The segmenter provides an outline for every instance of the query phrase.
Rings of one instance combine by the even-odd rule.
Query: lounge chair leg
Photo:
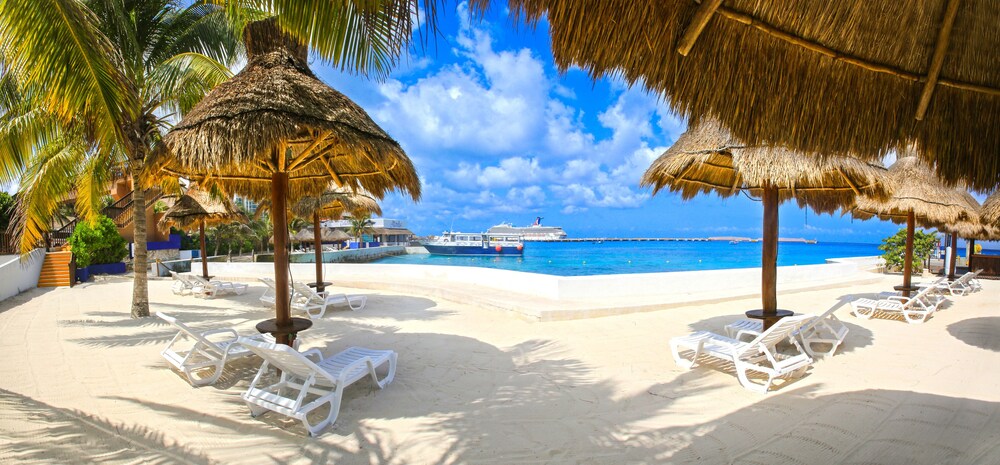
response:
[[[248,402],[245,402],[247,406],[248,406],[250,410],[250,414],[253,419],[261,415],[267,411],[267,409]]]
[[[703,346],[703,342],[699,342],[698,346],[694,350],[692,357],[690,360],[684,358],[680,356],[680,347],[676,344],[671,344],[671,350],[676,364],[681,367],[687,369],[693,368],[697,360]]]
[[[742,386],[749,390],[763,394],[767,393],[773,380],[773,376],[769,374],[767,382],[763,384],[759,384],[751,382],[747,373],[748,370],[745,367],[737,366],[736,369],[739,381]]]

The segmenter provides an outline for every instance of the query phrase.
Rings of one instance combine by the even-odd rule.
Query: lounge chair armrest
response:
[[[889,301],[893,301],[906,304],[910,299],[909,297],[897,296],[890,296],[883,300]]]
[[[227,333],[231,335],[228,339],[235,340],[239,338],[238,333],[234,329],[230,328],[222,328],[205,331],[200,334],[207,339],[211,336],[219,334]]]
[[[322,352],[317,348],[312,348],[300,353],[305,357],[308,358],[315,363],[321,362],[323,358]],[[310,359],[315,355],[316,360]]]
[[[340,370],[338,378],[338,383],[346,383],[346,377],[355,370],[356,367],[367,367],[375,362],[371,358],[367,356],[363,356],[347,365],[342,369]]]

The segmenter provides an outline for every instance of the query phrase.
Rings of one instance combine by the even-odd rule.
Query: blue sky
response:
[[[451,11],[442,11],[440,36],[431,39],[425,50],[416,50],[389,78],[381,82],[339,72],[317,61],[311,66],[322,79],[360,104],[404,149],[413,160],[423,183],[423,198],[418,204],[397,195],[386,198],[383,207],[385,217],[405,220],[412,231],[422,236],[452,229],[476,233],[505,220],[521,226],[542,215],[545,224],[562,226],[573,237],[621,236],[626,237],[699,237],[727,235],[761,237],[761,203],[740,196],[725,200],[706,195],[686,202],[666,191],[652,198],[651,191],[637,187],[641,174],[687,127],[658,97],[611,80],[593,81],[578,68],[559,75],[552,61],[546,23],[535,29],[513,22],[502,9],[495,9],[482,20],[471,19],[463,3]],[[780,208],[780,235],[831,241],[876,243],[899,227],[875,220],[863,222],[836,214],[819,216],[788,202]]]

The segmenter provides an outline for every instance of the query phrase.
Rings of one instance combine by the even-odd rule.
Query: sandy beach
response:
[[[570,321],[534,322],[465,303],[366,289],[334,288],[369,295],[367,309],[330,311],[302,336],[302,346],[331,353],[351,345],[395,350],[400,356],[395,382],[380,392],[367,379],[348,387],[337,424],[317,438],[307,438],[301,423],[271,413],[252,419],[240,396],[261,362],[252,357],[232,362],[216,385],[194,389],[158,354],[176,332],[158,318],[130,320],[131,280],[117,278],[70,288],[34,289],[0,303],[0,463],[339,463],[347,464],[674,463],[877,463],[881,464],[1000,463],[1000,349],[999,282],[984,280],[982,292],[955,298],[923,325],[912,325],[893,319],[859,320],[850,314],[850,299],[889,289],[901,278],[887,275],[879,282],[779,294],[779,307],[818,314],[834,306],[851,331],[837,356],[814,363],[807,375],[764,396],[743,389],[732,373],[708,367],[685,370],[675,366],[666,343],[670,337],[704,329],[716,331],[760,303],[757,297],[657,311]],[[151,309],[171,314],[199,329],[230,326],[250,335],[256,322],[274,315],[256,300],[265,288],[254,284],[246,295],[205,300],[171,295],[168,279],[150,282]]]

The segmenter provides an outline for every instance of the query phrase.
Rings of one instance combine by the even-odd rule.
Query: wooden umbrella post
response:
[[[274,233],[275,250],[274,255],[275,288],[275,305],[276,315],[275,324],[279,329],[291,326],[288,267],[287,232],[288,228],[286,202],[288,183],[288,174],[284,172],[276,172],[272,174],[271,195],[271,216]],[[288,333],[279,331],[275,335],[277,342],[291,346]]]
[[[766,184],[763,191],[763,205],[764,209],[763,224],[762,269],[762,302],[764,315],[772,316],[777,314],[776,287],[776,269],[778,238],[778,189],[770,184]],[[769,326],[766,321],[764,326]]]
[[[322,270],[323,258],[321,234],[319,211],[313,213],[314,245],[315,253],[316,281],[315,283],[317,292],[323,292],[325,288],[323,281]]]
[[[909,297],[910,293],[912,269],[913,249],[915,218],[914,212],[912,209],[907,212],[907,232],[904,259],[904,279],[901,291],[904,297]]]
[[[207,255],[206,237],[205,228],[205,222],[206,221],[202,220],[199,225],[200,239],[200,250],[202,265],[203,279],[209,280],[210,278],[208,274]]]
[[[950,261],[948,273],[948,280],[955,280],[956,271],[957,247],[957,239],[958,237],[956,233],[951,233],[951,246]]]

